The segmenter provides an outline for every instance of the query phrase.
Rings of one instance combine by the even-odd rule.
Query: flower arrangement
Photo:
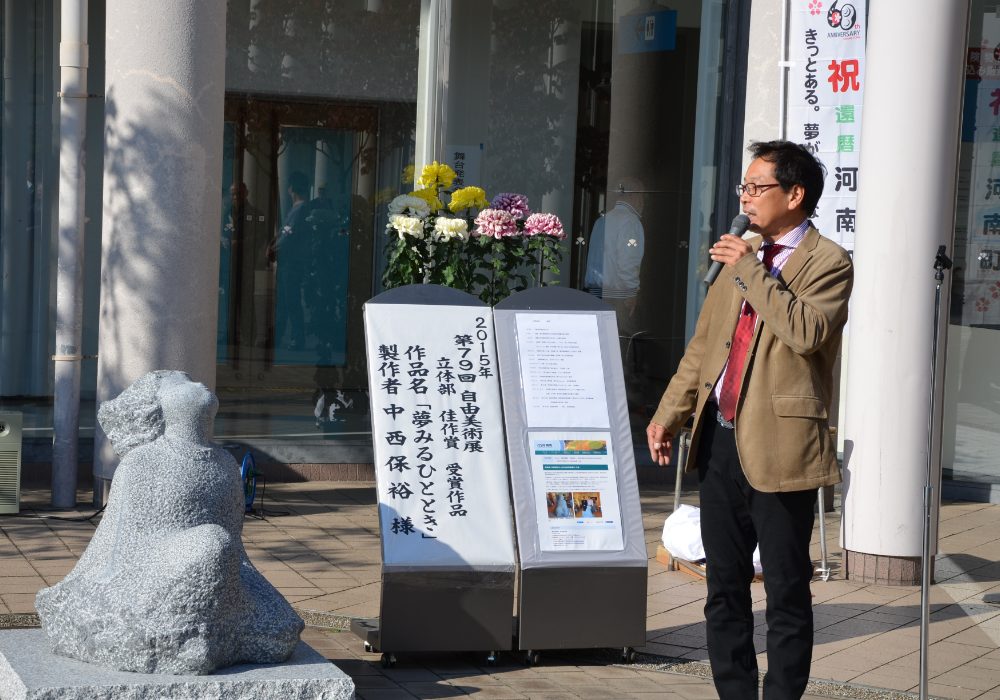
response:
[[[530,283],[541,284],[543,273],[557,274],[561,257],[560,245],[565,233],[559,218],[550,213],[531,213],[525,195],[513,193],[498,193],[491,202],[482,188],[469,186],[451,190],[457,175],[448,165],[435,162],[424,167],[412,193],[397,196],[389,203],[387,233],[395,237],[388,247],[388,261],[382,282],[387,289],[408,284],[433,283],[464,290],[493,305],[511,293],[525,289]]]

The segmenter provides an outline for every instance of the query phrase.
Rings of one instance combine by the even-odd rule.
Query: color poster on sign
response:
[[[530,432],[528,437],[530,449],[532,481],[535,498],[541,551],[620,551],[624,548],[615,464],[609,432]]]

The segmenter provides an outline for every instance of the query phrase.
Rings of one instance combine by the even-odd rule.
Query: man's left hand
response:
[[[710,255],[712,260],[728,265],[734,264],[746,255],[749,255],[753,253],[751,245],[740,237],[730,234],[725,234],[709,249]]]

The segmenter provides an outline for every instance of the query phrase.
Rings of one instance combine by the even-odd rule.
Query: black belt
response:
[[[707,402],[705,409],[710,415],[714,413],[717,423],[722,427],[731,430],[735,428],[734,423],[725,419],[718,406],[715,402]]]

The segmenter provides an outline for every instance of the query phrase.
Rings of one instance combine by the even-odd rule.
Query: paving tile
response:
[[[506,686],[498,685],[500,686],[486,686],[479,688],[473,687],[469,689],[465,689],[459,686],[459,689],[464,691],[478,700],[530,700],[530,696]]]
[[[506,685],[520,692],[537,690],[550,691],[557,691],[561,690],[561,686],[556,682],[545,678],[535,677],[523,677],[521,678],[509,678],[505,679]]]
[[[610,679],[606,679],[602,684],[602,689],[607,689],[608,693],[608,697],[617,697],[620,695],[624,696],[631,693],[640,692],[660,692],[664,690],[664,683],[662,679],[656,680],[646,677],[632,677],[634,678]]]
[[[15,594],[33,594],[47,585],[42,577],[36,576],[3,576],[0,580],[0,595]]]
[[[816,679],[829,681],[844,682],[850,681],[863,673],[855,669],[845,668],[835,662],[828,662],[824,659],[821,663],[813,663],[810,672],[810,677]]]
[[[933,677],[934,682],[946,685],[959,687],[965,689],[972,689],[984,692],[1000,686],[1000,677],[994,674],[986,674],[970,671],[967,664],[965,664],[945,673]]]
[[[709,683],[694,685],[684,685],[676,687],[676,693],[687,700],[717,700],[718,694],[713,685]]]
[[[644,653],[667,657],[680,657],[683,653],[688,653],[691,649],[686,647],[650,641],[643,646],[636,649],[640,653]]]
[[[402,687],[399,684],[383,675],[371,675],[367,674],[361,675],[356,675],[351,674],[357,688],[362,689],[388,689],[393,688],[398,689]],[[341,670],[348,671],[342,667]]]
[[[402,683],[402,688],[417,698],[440,698],[466,696],[467,694],[463,690],[445,683],[437,682],[433,683],[427,682],[415,682],[411,683]]]
[[[901,691],[907,691],[919,682],[919,675],[909,671],[901,671],[897,669],[887,669],[883,667],[862,674],[849,679],[850,683]]]
[[[422,667],[415,666],[404,667],[400,666],[386,669],[383,672],[385,676],[394,681],[401,684],[407,683],[430,682],[435,682],[441,678],[438,675]]]
[[[442,677],[442,682],[461,688],[468,692],[470,688],[476,688],[505,685],[504,681],[500,678],[487,674],[478,673],[466,674],[455,674],[441,673]]]
[[[958,687],[939,683],[929,679],[927,686],[928,695],[938,698],[947,698],[955,700],[970,700],[982,694],[983,691],[975,689]]]
[[[380,588],[378,525],[372,485],[313,483],[271,485],[268,490],[268,508],[291,511],[291,515],[246,521],[244,531],[248,554],[256,566],[302,608],[365,617],[378,615]],[[554,700],[565,697],[716,698],[714,687],[705,679],[606,664],[575,652],[550,653],[539,667],[524,668],[515,654],[503,654],[497,667],[481,667],[462,655],[410,660],[385,671],[354,635],[308,628],[303,638],[357,679],[359,699],[439,697],[469,693],[479,698]],[[1000,700],[1000,611],[981,605],[982,594],[1000,589],[1000,506],[983,504],[946,504],[941,510],[941,552],[938,563],[939,582],[931,590],[931,680],[941,697],[969,697],[973,689],[985,700]],[[841,578],[842,553],[837,544],[837,512],[827,517],[831,580],[812,582],[816,629],[812,677],[912,690],[917,681],[920,591],[915,587],[869,586]],[[54,583],[71,570],[95,530],[92,524],[13,517],[0,520],[0,612],[32,612],[36,588]],[[641,652],[704,661],[704,582],[651,561],[647,586],[648,642]],[[664,518],[673,507],[670,490],[643,487],[644,543],[654,553]],[[751,586],[758,652],[763,649],[765,591],[762,583]],[[814,532],[811,549],[818,559],[818,537]],[[695,503],[694,493],[685,491],[684,500]],[[47,493],[39,492],[39,503],[47,502]]]
[[[367,689],[356,691],[356,697],[360,700],[411,700],[416,697],[412,693],[400,688],[395,689]]]
[[[36,612],[34,605],[35,594],[11,593],[13,594],[0,594],[0,599],[11,613],[32,613]]]

